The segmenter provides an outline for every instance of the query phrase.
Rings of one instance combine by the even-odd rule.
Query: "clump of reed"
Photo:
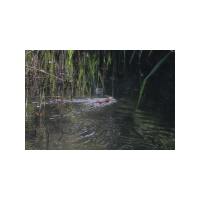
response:
[[[72,98],[75,96],[91,96],[96,88],[105,88],[105,80],[107,80],[111,77],[109,83],[112,89],[112,96],[115,90],[118,77],[126,77],[130,76],[129,71],[136,77],[135,81],[136,89],[139,88],[137,107],[140,105],[146,84],[151,76],[153,75],[162,64],[168,56],[161,58],[157,55],[156,51],[136,50],[122,50],[116,51],[106,50],[108,51],[100,50],[33,50],[27,50],[25,53],[25,64],[26,106],[30,98],[38,98],[41,105],[44,105],[44,102],[47,97],[55,97],[59,96],[67,98]],[[161,59],[159,63],[155,64],[155,60],[157,60]],[[164,55],[160,50],[158,55]]]
[[[64,50],[60,51],[54,50],[47,50],[43,51],[37,50],[26,50],[25,55],[26,95],[26,101],[29,95],[30,98],[40,98],[41,105],[46,96],[64,96],[72,98],[72,97],[77,95],[79,96],[92,95],[94,88],[99,86],[104,87],[104,83],[105,73],[109,64],[111,63],[111,59],[110,54],[107,58],[105,53],[103,57],[103,66],[105,63],[106,69],[99,66],[100,64],[99,51],[82,51]]]

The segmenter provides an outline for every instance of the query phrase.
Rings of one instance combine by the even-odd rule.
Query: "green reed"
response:
[[[171,53],[170,51],[169,53],[162,58],[160,60],[153,68],[150,72],[144,79],[141,85],[139,93],[139,96],[136,108],[138,108],[141,102],[142,97],[144,92],[145,87],[147,82],[150,78],[157,70],[164,62],[169,56]]]

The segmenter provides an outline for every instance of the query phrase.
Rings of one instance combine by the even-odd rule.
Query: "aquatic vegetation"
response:
[[[142,96],[144,92],[145,86],[148,80],[157,70],[164,62],[168,57],[171,53],[170,51],[169,53],[160,60],[153,68],[150,72],[144,79],[141,86],[139,94],[139,96],[137,104],[137,108],[138,108],[141,101]]]
[[[129,51],[91,51],[69,50],[47,50],[43,51],[37,50],[26,50],[25,56],[26,93],[33,97],[37,96],[44,99],[42,95],[47,96],[67,96],[71,98],[74,96],[91,96],[94,94],[95,88],[105,88],[105,81],[107,81],[107,88],[108,86],[108,77],[110,73],[111,78],[109,84],[112,89],[111,95],[114,96],[114,90],[117,74],[126,74],[127,69],[133,68],[135,72],[135,75],[139,77],[140,92],[137,105],[139,106],[147,80],[152,76],[168,56],[162,58],[156,65],[152,67],[151,71],[143,78],[144,73],[147,69],[141,66],[141,63],[145,61],[145,59],[151,59],[153,54],[153,50],[147,51],[142,50],[136,51],[137,50]],[[170,51],[169,54],[173,52]]]

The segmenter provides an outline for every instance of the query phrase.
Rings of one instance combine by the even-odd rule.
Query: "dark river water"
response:
[[[170,121],[165,119],[162,113],[144,110],[139,110],[135,111],[131,100],[122,98],[109,105],[99,107],[79,102],[70,102],[46,104],[40,113],[37,107],[37,102],[27,106],[26,121],[25,146],[26,149],[49,150],[103,150],[109,149],[118,150],[167,150],[175,149],[175,133],[174,126]]]

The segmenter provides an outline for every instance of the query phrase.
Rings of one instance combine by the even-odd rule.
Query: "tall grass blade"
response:
[[[153,68],[150,72],[144,79],[141,86],[139,94],[139,96],[136,108],[136,110],[139,106],[144,92],[145,86],[147,82],[147,81],[157,70],[164,62],[168,57],[171,53],[170,51],[169,53],[162,58]]]

